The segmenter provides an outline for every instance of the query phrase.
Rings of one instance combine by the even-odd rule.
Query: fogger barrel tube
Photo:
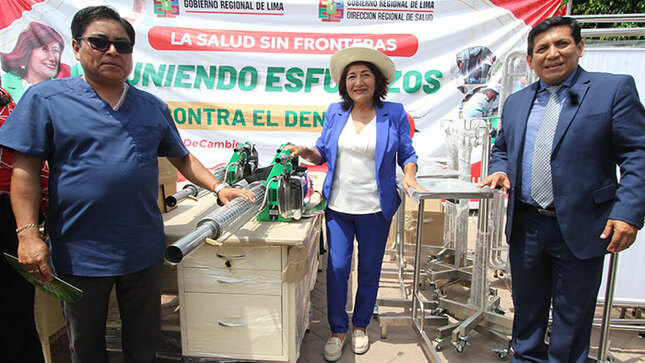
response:
[[[186,184],[182,190],[175,193],[170,196],[166,197],[165,204],[169,207],[174,207],[177,203],[190,196],[197,197],[198,194],[201,188],[198,187],[192,184]]]
[[[183,200],[190,196],[194,197],[198,197],[199,193],[205,189],[192,184],[188,184],[183,187],[183,189],[165,198],[164,203],[169,207],[173,207]],[[222,181],[224,177],[226,170],[226,165],[221,165],[213,170],[212,173],[218,181]]]
[[[216,231],[220,230],[220,227],[209,221],[209,223],[205,223],[197,228],[196,230],[187,235],[165,249],[165,259],[172,264],[180,263],[184,256],[193,250],[204,242],[206,238],[211,238],[217,234],[220,234]]]
[[[220,165],[213,170],[212,173],[218,181],[224,182],[224,178],[226,171],[226,165]]]
[[[238,227],[247,221],[258,212],[263,203],[265,194],[265,186],[260,181],[250,184],[246,189],[252,190],[255,195],[255,203],[239,197],[238,197],[213,212],[198,222],[197,229],[166,248],[165,253],[165,257],[167,261],[173,264],[180,263],[184,257],[204,242],[206,238],[217,239],[222,235],[225,230]]]

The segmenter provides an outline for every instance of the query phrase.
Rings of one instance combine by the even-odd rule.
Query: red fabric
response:
[[[10,188],[13,166],[13,152],[0,146],[0,195],[10,193]],[[41,209],[46,212],[48,208],[48,186],[49,172],[47,164],[43,163],[40,176],[42,192],[41,205]],[[0,125],[1,127],[15,107],[15,104],[9,95],[4,89],[0,88],[0,92],[3,98],[7,97],[11,100],[7,105],[0,107]]]
[[[411,139],[414,135],[415,131],[415,123],[411,115],[409,114],[407,114],[408,121],[409,121],[410,133]]]
[[[59,72],[56,77],[58,79],[71,77],[71,68],[69,65],[62,63],[60,63],[60,68]]]
[[[30,11],[33,5],[35,4],[44,2],[46,0],[2,0],[2,11],[0,11],[0,29],[4,28],[8,26],[15,20],[21,17],[23,12]]]
[[[492,3],[498,6],[509,10],[519,19],[523,20],[528,25],[532,27],[548,17],[557,16],[562,16],[566,15],[566,6],[561,8],[562,0],[542,0],[538,1],[534,0],[491,0]]]
[[[306,165],[309,171],[324,172],[326,173],[328,171],[327,168],[327,163],[323,163],[325,164],[317,165]]]
[[[0,146],[0,194],[8,194],[10,189],[10,181],[12,173],[13,159],[13,153]],[[15,104],[11,98],[9,103],[4,106],[0,107],[0,126],[4,123],[15,107]],[[10,98],[9,94],[4,90],[0,88],[1,98]]]

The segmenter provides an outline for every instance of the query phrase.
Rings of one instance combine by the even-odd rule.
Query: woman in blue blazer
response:
[[[325,360],[335,361],[340,358],[349,326],[348,316],[345,309],[354,238],[358,241],[358,287],[352,318],[353,331],[351,335],[352,349],[356,354],[363,354],[370,348],[366,330],[372,315],[377,295],[382,261],[391,220],[400,203],[396,187],[396,164],[403,168],[404,176],[402,184],[406,191],[410,188],[421,188],[416,181],[417,157],[413,148],[406,112],[401,104],[383,101],[387,93],[387,86],[395,77],[395,65],[388,56],[370,47],[362,46],[353,46],[336,52],[330,59],[331,76],[337,84],[343,102],[331,104],[326,113],[323,129],[315,147],[293,146],[288,147],[293,156],[299,156],[315,164],[328,163],[328,172],[323,187],[323,194],[329,201],[325,214],[329,254],[327,270],[327,296],[328,318],[332,334],[324,348]]]

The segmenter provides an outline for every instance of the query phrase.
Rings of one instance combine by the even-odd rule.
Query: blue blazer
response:
[[[383,102],[383,107],[376,107],[376,132],[377,136],[375,158],[378,193],[382,211],[385,218],[391,219],[396,211],[401,201],[396,189],[396,163],[402,168],[408,163],[417,163],[417,157],[412,145],[407,114],[401,103]],[[323,195],[327,198],[329,197],[336,164],[338,148],[338,140],[349,116],[351,110],[343,110],[340,103],[334,103],[329,106],[326,113],[322,132],[316,143],[316,148],[322,156],[322,163],[328,162],[328,172],[323,185]]]
[[[632,76],[586,72],[580,66],[563,104],[554,139],[551,159],[554,202],[558,223],[566,243],[577,258],[586,259],[602,256],[611,238],[604,240],[599,238],[608,218],[624,221],[641,228],[645,217],[645,111],[639,99]],[[539,87],[538,82],[510,96],[504,104],[502,115],[502,127],[493,148],[489,171],[504,171],[511,181],[506,232],[507,240],[511,240],[516,193],[520,193],[522,155],[524,146],[527,121]],[[619,184],[616,174],[616,164],[621,168],[621,179]]]

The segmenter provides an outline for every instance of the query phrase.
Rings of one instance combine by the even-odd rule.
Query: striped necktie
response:
[[[563,86],[551,86],[546,88],[550,93],[550,97],[546,107],[537,133],[534,147],[532,164],[531,169],[531,196],[543,209],[553,203],[553,194],[551,165],[550,160],[554,136],[560,113],[560,102],[558,96],[558,91]]]

